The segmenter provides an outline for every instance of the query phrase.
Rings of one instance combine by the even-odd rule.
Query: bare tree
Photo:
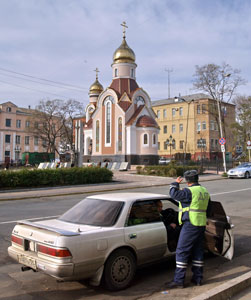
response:
[[[245,148],[247,139],[248,140],[250,140],[251,136],[251,96],[237,96],[234,100],[235,106],[236,104],[237,121],[232,127],[234,128],[236,135],[238,138],[238,142],[245,146],[243,147]]]
[[[56,99],[54,100],[41,100],[38,105],[34,111],[30,120],[30,124],[29,131],[35,136],[42,140],[43,145],[45,146],[48,152],[59,153],[59,148],[73,150],[73,118],[83,112],[84,106],[80,102],[73,100],[69,100],[65,101]]]
[[[215,64],[208,64],[201,66],[196,65],[195,68],[196,68],[194,76],[195,78],[193,82],[194,89],[205,92],[209,95],[215,100],[219,100],[221,102],[230,102],[238,87],[246,83],[246,82],[240,75],[241,70],[232,68],[229,64],[224,63],[220,66]]]

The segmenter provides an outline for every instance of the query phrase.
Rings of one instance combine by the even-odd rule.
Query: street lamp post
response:
[[[172,158],[171,153],[171,149],[174,145],[175,144],[175,140],[172,136],[171,134],[168,139],[166,141],[166,145],[170,147],[170,160]]]

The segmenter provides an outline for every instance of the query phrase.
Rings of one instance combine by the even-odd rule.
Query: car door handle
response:
[[[135,233],[131,234],[129,236],[130,239],[134,239],[137,238],[137,234]]]

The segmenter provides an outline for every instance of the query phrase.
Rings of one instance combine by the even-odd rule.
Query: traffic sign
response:
[[[251,146],[251,141],[249,141],[251,140],[247,141],[247,146]]]
[[[221,152],[225,152],[225,146],[223,145],[221,145]]]
[[[247,146],[247,150],[251,150],[251,146]]]
[[[219,143],[220,145],[224,145],[226,142],[225,138],[223,137],[219,139]]]

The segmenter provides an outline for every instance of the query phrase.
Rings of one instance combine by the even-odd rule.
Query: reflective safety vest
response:
[[[195,226],[206,226],[206,222],[207,218],[206,213],[210,196],[206,188],[205,188],[201,186],[191,186],[193,187],[188,187],[192,194],[192,200],[190,206],[188,207],[183,208],[181,202],[179,202],[179,216],[178,216],[180,226],[182,223],[182,214],[187,211],[189,214],[189,219],[191,224]]]

